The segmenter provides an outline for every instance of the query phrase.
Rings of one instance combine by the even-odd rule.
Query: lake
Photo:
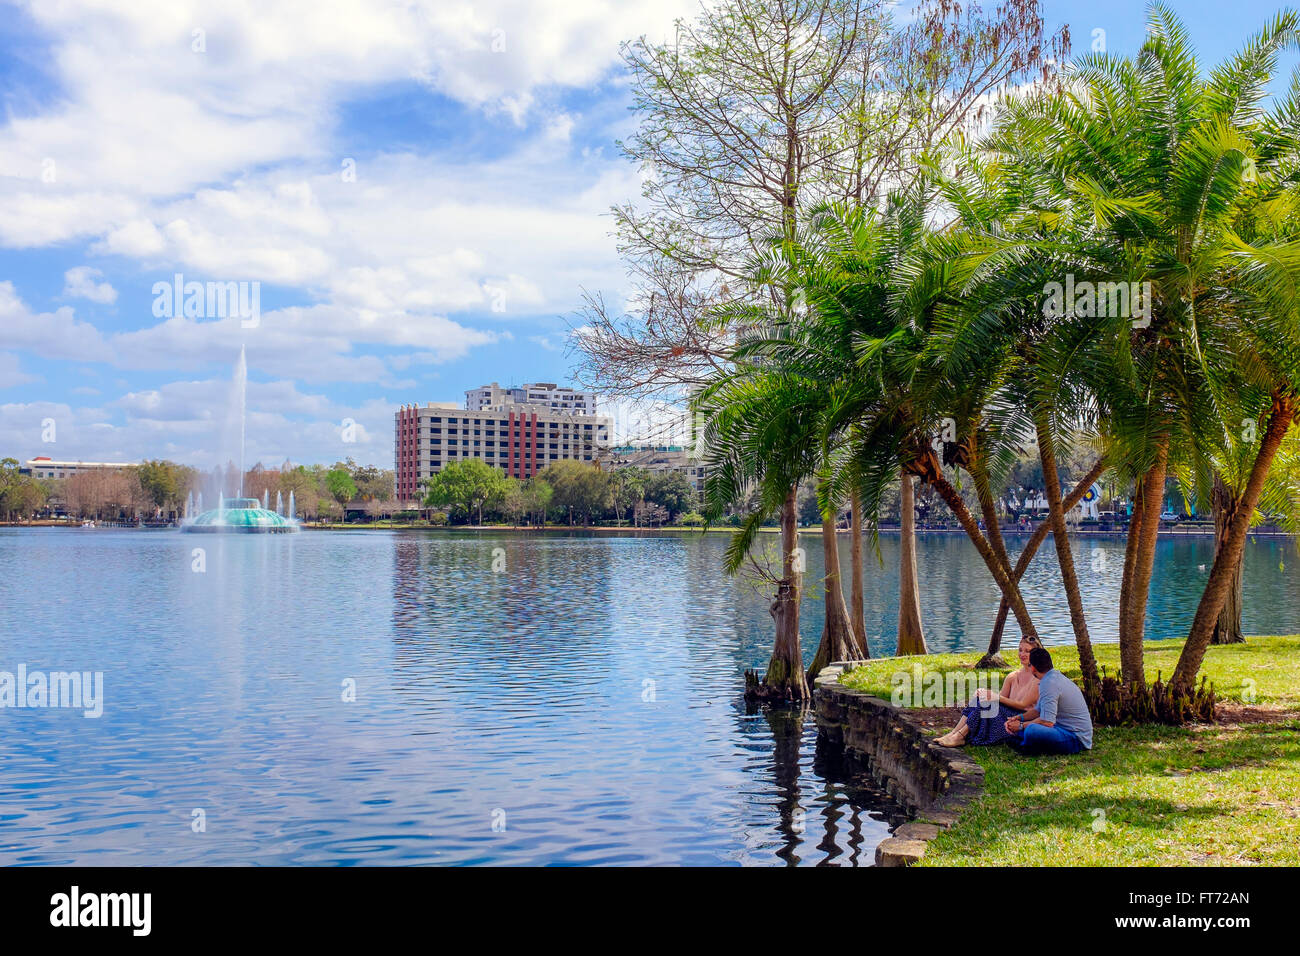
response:
[[[333,865],[444,864],[868,864],[900,812],[860,774],[845,774],[833,753],[819,753],[811,719],[746,708],[740,694],[744,669],[764,666],[772,642],[767,593],[719,571],[725,537],[360,531],[272,536],[191,536],[169,531],[0,528],[0,670],[103,672],[103,714],[94,720],[73,709],[0,709],[0,864]],[[928,534],[918,541],[925,623],[932,650],[984,649],[998,590],[964,537]],[[1247,552],[1245,623],[1248,634],[1300,631],[1296,543],[1260,536]],[[1161,539],[1150,606],[1150,637],[1183,636],[1212,558],[1211,539]],[[1094,638],[1112,641],[1124,542],[1110,538],[1074,541]],[[879,562],[869,559],[865,614],[875,655],[892,652],[896,612],[897,538],[881,537]],[[1046,643],[1073,641],[1050,542],[1026,576],[1027,598]],[[821,603],[814,586],[804,604],[802,635],[810,657],[820,632]],[[807,535],[810,583],[821,575],[820,538]]]

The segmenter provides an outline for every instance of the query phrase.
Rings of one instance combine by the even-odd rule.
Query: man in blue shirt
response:
[[[1073,754],[1092,747],[1092,721],[1082,691],[1059,671],[1055,670],[1049,652],[1041,646],[1033,648],[1029,657],[1029,664],[1035,676],[1039,678],[1039,696],[1036,704],[1019,717],[1013,717],[1005,722],[1005,729],[1014,735],[1010,745],[1024,755],[1051,754]]]

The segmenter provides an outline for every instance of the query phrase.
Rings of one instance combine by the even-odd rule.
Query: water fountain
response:
[[[289,513],[287,517],[269,509],[269,491],[264,491],[263,500],[243,496],[246,408],[247,368],[245,351],[241,348],[234,381],[234,397],[240,433],[239,444],[239,463],[240,487],[238,496],[228,500],[224,497],[224,489],[220,492],[217,509],[199,513],[193,520],[187,520],[181,531],[193,533],[292,533],[300,530],[294,515],[294,498],[291,490]],[[202,497],[200,492],[198,508],[202,509]]]

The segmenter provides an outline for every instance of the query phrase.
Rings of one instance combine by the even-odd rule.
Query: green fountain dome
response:
[[[183,526],[182,531],[194,533],[291,533],[300,530],[297,522],[275,512],[262,508],[256,498],[234,498],[226,502],[224,507],[203,512],[191,522]]]

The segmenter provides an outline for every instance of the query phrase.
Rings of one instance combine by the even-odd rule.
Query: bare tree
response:
[[[919,174],[921,157],[956,129],[974,125],[1007,85],[1051,78],[1053,54],[1063,56],[1069,42],[1066,32],[1045,39],[1039,0],[1005,0],[987,15],[976,5],[947,0],[921,0],[908,23],[896,22],[884,0],[722,0],[703,8],[694,21],[678,21],[673,41],[659,46],[643,37],[622,46],[640,125],[620,147],[645,175],[641,199],[612,209],[632,288],[626,307],[611,305],[600,292],[588,293],[571,331],[570,348],[577,358],[576,377],[588,386],[615,396],[684,398],[724,370],[738,329],[722,327],[711,315],[724,305],[733,313],[760,301],[794,315],[795,289],[754,282],[755,264],[776,243],[792,243],[802,214],[833,199],[869,203]],[[784,606],[797,610],[778,616],[778,645],[797,649],[799,579],[791,575],[778,581]],[[794,494],[781,507],[782,526],[794,527]],[[797,545],[797,532],[782,537],[786,568]],[[861,555],[854,555],[852,592],[860,594]]]
[[[977,4],[943,0],[922,0],[909,23],[897,24],[882,0],[728,0],[703,9],[696,21],[679,21],[673,42],[656,46],[643,37],[622,47],[641,124],[620,147],[645,173],[642,199],[612,209],[633,289],[626,308],[611,305],[600,292],[587,294],[570,339],[582,383],[613,395],[685,395],[721,370],[735,337],[703,320],[714,306],[774,293],[751,285],[752,261],[776,240],[791,240],[800,212],[833,199],[872,203],[888,189],[906,187],[920,172],[919,160],[957,129],[977,129],[1000,93],[1013,84],[1054,81],[1053,63],[1068,50],[1068,30],[1045,37],[1039,0],[1006,0],[986,15]]]

